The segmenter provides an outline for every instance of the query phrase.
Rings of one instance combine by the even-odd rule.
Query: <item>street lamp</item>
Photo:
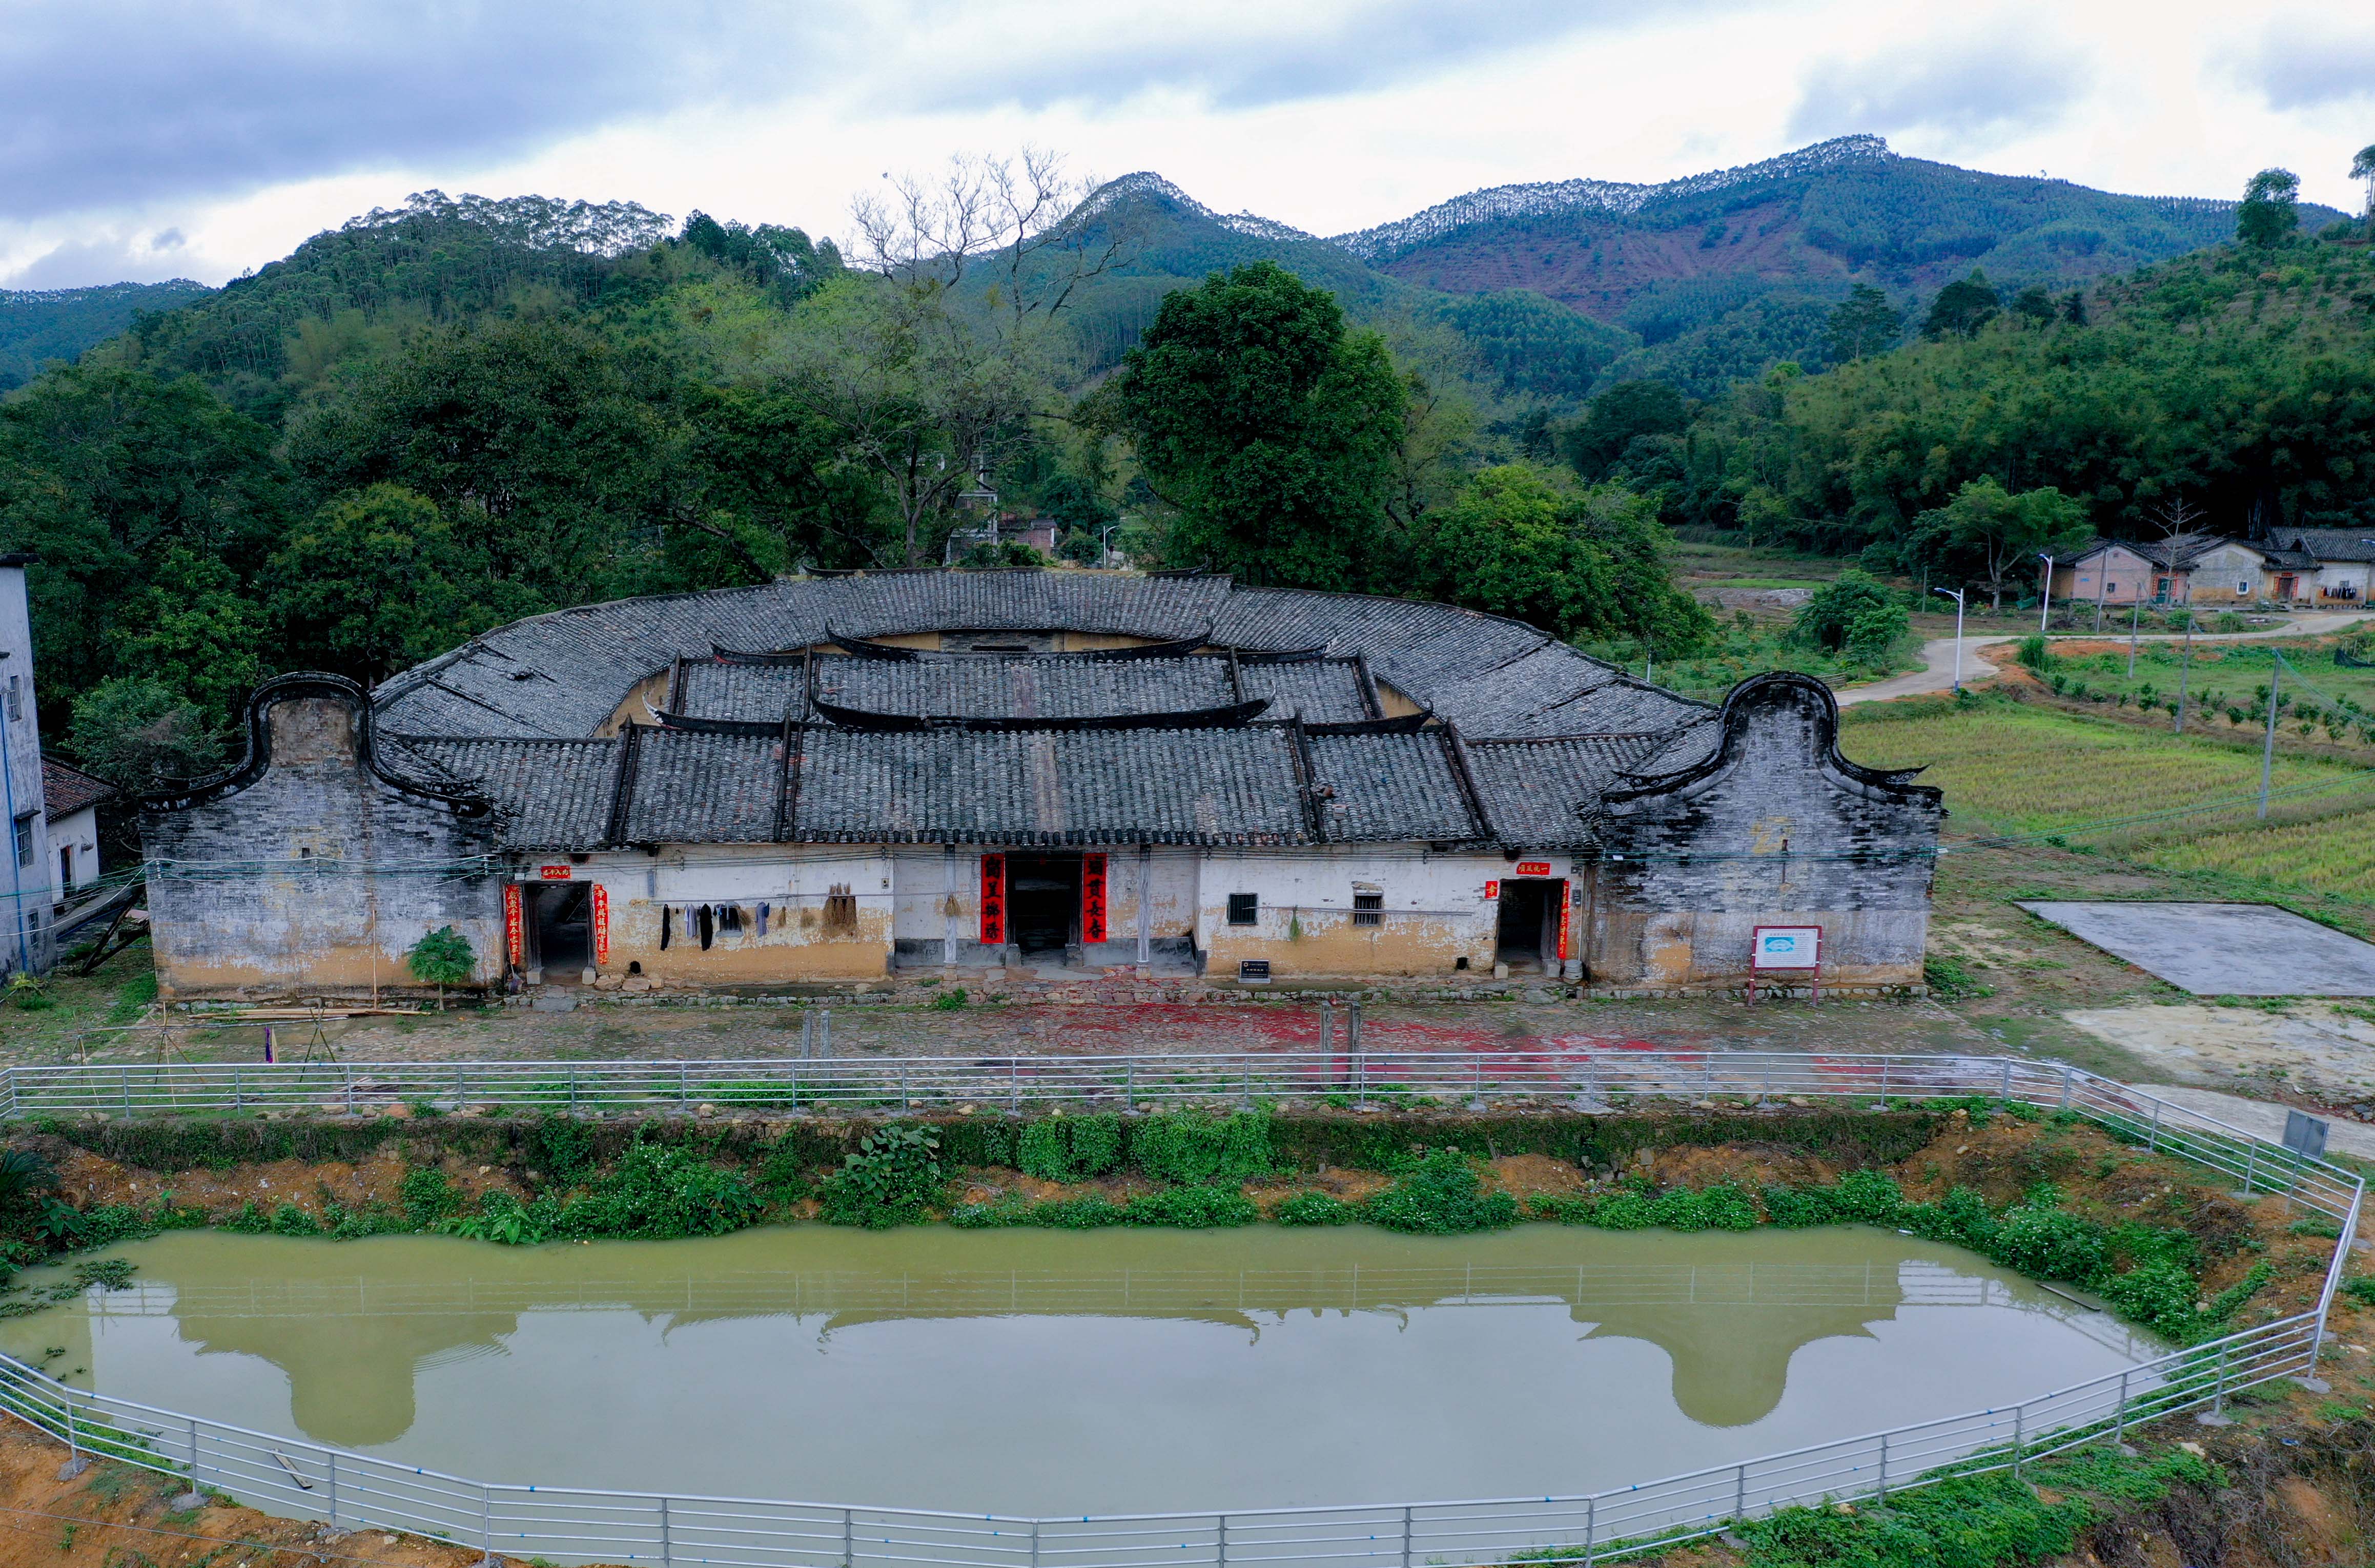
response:
[[[2047,631],[2050,602],[2052,578],[2055,562],[2052,555],[2048,552],[2038,552],[2040,558],[2045,563],[2043,602],[2040,613],[2039,630],[2041,634]]]
[[[1954,598],[1957,606],[1953,691],[1959,696],[1962,691],[1962,654],[1963,628],[1966,594],[1964,590],[1952,590],[1933,587],[1932,592]]]
[[[1109,568],[1111,560],[1111,554],[1109,541],[1111,534],[1122,525],[1117,524],[1102,526],[1099,531],[1100,548],[1099,564],[1101,569]]]

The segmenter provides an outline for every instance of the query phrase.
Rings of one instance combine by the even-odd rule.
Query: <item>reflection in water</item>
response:
[[[1529,1227],[1487,1238],[1402,1238],[1362,1229],[1186,1233],[907,1231],[874,1235],[809,1227],[695,1242],[506,1248],[427,1237],[341,1244],[211,1234],[172,1235],[123,1249],[141,1265],[137,1286],[0,1326],[0,1348],[23,1356],[61,1343],[107,1392],[494,1479],[1013,1510],[1164,1508],[1586,1490],[1983,1404],[2114,1369],[2150,1350],[2121,1327],[1956,1250],[1867,1229],[1684,1236]]]

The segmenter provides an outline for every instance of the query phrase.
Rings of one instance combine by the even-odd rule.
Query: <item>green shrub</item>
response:
[[[715,1163],[680,1146],[650,1143],[638,1139],[593,1189],[561,1210],[561,1230],[566,1234],[659,1239],[723,1234],[744,1227],[754,1220],[764,1207],[743,1173]]]
[[[538,1120],[527,1138],[527,1152],[540,1173],[557,1186],[565,1187],[578,1184],[592,1169],[596,1159],[593,1132],[583,1121],[557,1113],[549,1113]]]
[[[1122,1117],[1109,1113],[1072,1117],[1052,1116],[1023,1125],[1016,1140],[1016,1161],[1024,1173],[1048,1181],[1070,1181],[1108,1173],[1120,1162],[1123,1142]]]
[[[1836,1223],[1839,1219],[1831,1203],[1829,1195],[1825,1189],[1766,1185],[1761,1194],[1763,1205],[1770,1223],[1783,1228],[1802,1228]]]
[[[1270,1174],[1276,1165],[1269,1115],[1247,1110],[1223,1118],[1198,1112],[1164,1113],[1148,1116],[1130,1124],[1128,1141],[1129,1162],[1149,1177],[1187,1185],[1245,1182]]]
[[[1124,1143],[1122,1117],[1106,1112],[1069,1119],[1069,1145],[1074,1170],[1082,1177],[1101,1176],[1114,1171],[1121,1162]],[[1267,1138],[1265,1135],[1263,1172],[1268,1170]]]
[[[807,1165],[797,1139],[787,1136],[780,1139],[762,1155],[758,1165],[756,1186],[761,1197],[774,1205],[788,1205],[807,1197],[810,1189]]]
[[[464,1238],[511,1245],[533,1245],[549,1239],[557,1217],[549,1199],[526,1206],[510,1194],[498,1189],[485,1194],[478,1213],[440,1220],[437,1229]]]
[[[321,1228],[314,1217],[292,1202],[284,1202],[272,1210],[266,1227],[272,1233],[286,1236],[313,1236],[321,1234]]]
[[[2001,1217],[1990,1252],[1992,1256],[2031,1277],[2083,1283],[2097,1277],[2107,1258],[2104,1228],[2086,1218],[2058,1209],[2025,1206],[2009,1209]]]
[[[1062,1118],[1052,1117],[1027,1123],[1017,1137],[1016,1157],[1018,1168],[1027,1174],[1047,1181],[1069,1181],[1073,1177],[1069,1140]]]
[[[2362,1305],[2375,1306],[2375,1276],[2360,1276],[2345,1281],[2339,1288],[2340,1293],[2347,1295]]]
[[[1755,1228],[1758,1217],[1755,1206],[1745,1191],[1734,1184],[1721,1183],[1698,1192],[1678,1187],[1660,1195],[1650,1204],[1653,1224],[1683,1232],[1714,1229],[1743,1231]]]
[[[416,1167],[408,1171],[399,1183],[398,1194],[401,1204],[417,1227],[428,1228],[454,1213],[458,1206],[458,1197],[443,1171],[433,1167]]]
[[[1606,1195],[1591,1207],[1587,1222],[1602,1229],[1624,1231],[1649,1228],[1657,1223],[1655,1200],[1648,1192],[1628,1188]]]
[[[1274,1218],[1279,1224],[1293,1226],[1325,1226],[1350,1223],[1361,1218],[1359,1207],[1325,1193],[1302,1192],[1292,1196],[1278,1206]]]
[[[881,1229],[920,1220],[941,1197],[947,1180],[939,1158],[939,1138],[928,1128],[888,1126],[865,1135],[857,1151],[846,1155],[843,1166],[827,1177],[819,1189],[823,1213],[829,1222]]]
[[[964,987],[959,986],[939,994],[926,1005],[928,1010],[949,1011],[963,1010],[970,1005],[969,995]]]
[[[1833,1212],[1841,1219],[1889,1226],[1896,1225],[1905,1205],[1901,1190],[1895,1181],[1882,1173],[1868,1170],[1847,1173],[1832,1187],[1829,1200]]]
[[[1258,1222],[1261,1217],[1258,1208],[1240,1191],[1230,1187],[1204,1186],[1177,1188],[1133,1197],[1124,1208],[1124,1220],[1128,1224],[1187,1229],[1228,1228]]]
[[[1454,1148],[1431,1150],[1388,1189],[1372,1196],[1362,1207],[1368,1221],[1393,1231],[1424,1233],[1457,1233],[1507,1227],[1521,1217],[1515,1198],[1504,1192],[1483,1193],[1480,1177],[1469,1160]]]

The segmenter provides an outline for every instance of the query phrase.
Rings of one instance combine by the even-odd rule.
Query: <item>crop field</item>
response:
[[[2126,859],[2166,870],[2223,877],[2273,890],[2298,890],[2375,903],[2375,772],[2344,762],[2278,755],[2273,772],[2275,805],[2266,824],[2254,818],[2261,760],[2254,749],[2006,705],[1991,704],[1897,720],[1866,711],[1843,725],[1842,749],[1852,760],[1875,767],[1930,766],[1922,780],[1946,791],[1948,841],[1991,833],[2053,833],[2114,850]],[[2156,814],[2215,803],[2220,809],[2157,819]]]
[[[2191,713],[2215,734],[2246,733],[2264,724],[2266,693],[2280,654],[2287,666],[2277,680],[2281,730],[2329,739],[2375,740],[2375,668],[2334,664],[2334,650],[2340,638],[2271,643],[2195,643],[2184,678]],[[2051,666],[2038,674],[2060,694],[2079,700],[2173,711],[2180,679],[2181,643],[2139,643],[2131,677],[2127,643],[2108,638],[2055,642]]]

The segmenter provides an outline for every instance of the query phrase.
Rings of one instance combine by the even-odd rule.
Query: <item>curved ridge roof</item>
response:
[[[417,736],[573,739],[597,734],[637,686],[681,659],[710,661],[716,647],[791,649],[827,642],[835,633],[875,638],[933,631],[1064,631],[1167,640],[1206,636],[1215,644],[1262,652],[1319,649],[1338,657],[1363,656],[1377,676],[1472,737],[1516,737],[1674,732],[1707,717],[1709,706],[1634,679],[1524,623],[1443,604],[1309,591],[1238,586],[1226,577],[1023,570],[967,572],[928,569],[780,580],[762,586],[620,600],[551,612],[504,625],[381,684],[372,700],[383,725]]]

